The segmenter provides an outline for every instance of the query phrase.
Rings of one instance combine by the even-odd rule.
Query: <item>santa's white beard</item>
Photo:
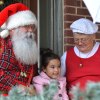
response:
[[[15,56],[17,60],[24,64],[31,65],[35,64],[37,62],[38,58],[38,50],[34,37],[34,33],[29,32],[25,33],[24,33],[18,29],[16,29],[16,30],[12,37],[13,48]]]

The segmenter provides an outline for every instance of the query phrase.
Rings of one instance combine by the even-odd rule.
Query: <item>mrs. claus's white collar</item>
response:
[[[76,55],[82,58],[88,58],[94,55],[98,49],[100,44],[99,42],[96,42],[92,50],[93,51],[87,52],[89,53],[85,53],[79,52],[79,51],[75,45],[74,50],[74,51]],[[87,57],[87,55],[88,55],[88,56]]]

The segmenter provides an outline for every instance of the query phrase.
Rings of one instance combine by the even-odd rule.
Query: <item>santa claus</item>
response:
[[[0,91],[4,92],[8,92],[11,88],[13,86],[20,84],[25,86],[30,85],[32,77],[37,73],[37,67],[35,66],[37,62],[38,58],[38,50],[35,36],[35,32],[37,27],[37,21],[35,16],[34,13],[29,10],[28,7],[21,3],[14,3],[16,4],[12,4],[7,7],[0,12],[0,25],[2,29],[2,30],[0,33]]]

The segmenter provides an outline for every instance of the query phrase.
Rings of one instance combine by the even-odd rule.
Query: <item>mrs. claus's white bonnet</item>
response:
[[[98,26],[88,19],[82,18],[79,19],[73,22],[70,26],[70,27],[73,32],[74,33],[78,33],[89,34],[93,34],[97,32],[98,30]]]

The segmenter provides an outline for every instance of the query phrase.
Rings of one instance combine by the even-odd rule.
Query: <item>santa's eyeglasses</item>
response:
[[[32,24],[30,25],[25,25],[24,28],[28,30],[28,29],[32,29],[34,33],[35,30],[36,32],[36,25]]]

